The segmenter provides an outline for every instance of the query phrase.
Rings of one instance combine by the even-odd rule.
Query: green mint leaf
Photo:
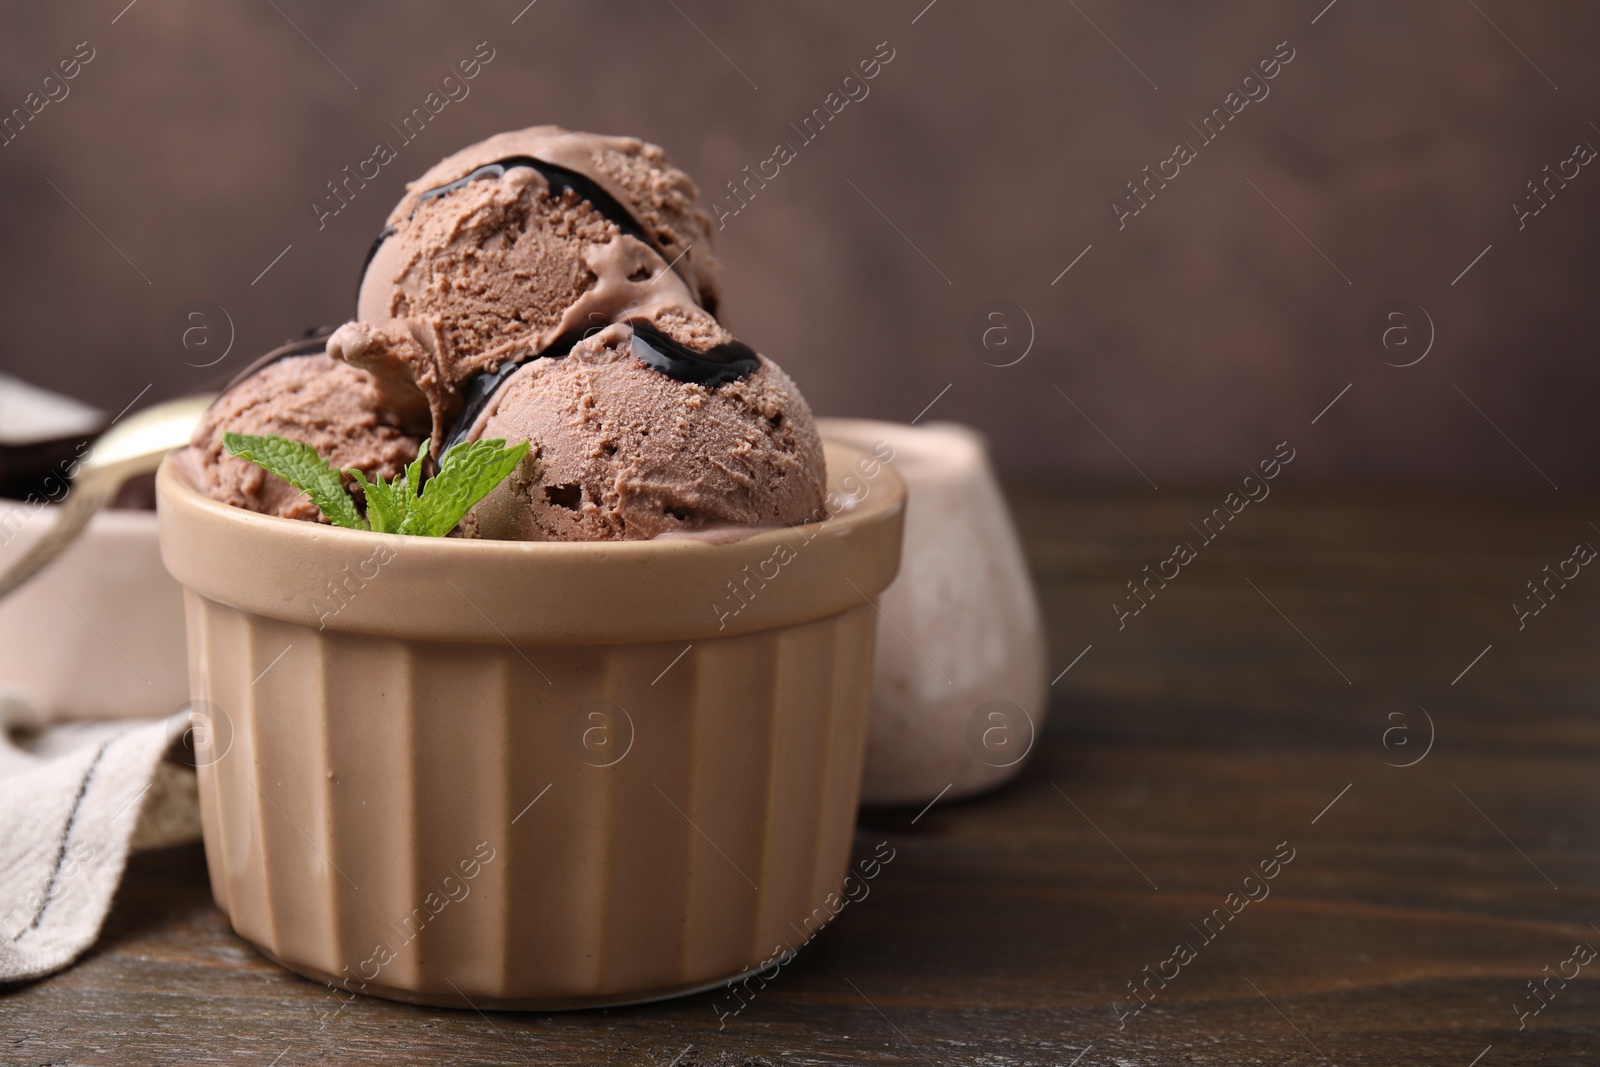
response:
[[[392,485],[384,481],[380,474],[374,482],[368,482],[361,470],[351,469],[347,471],[362,488],[366,502],[367,518],[373,531],[383,533],[401,533],[406,512],[406,497],[403,493],[404,487],[404,474]]]
[[[358,468],[345,471],[360,487],[366,500],[366,519],[361,516],[338,471],[307,445],[276,435],[245,435],[227,432],[223,441],[229,453],[254,463],[306,493],[332,523],[352,529],[370,529],[375,532],[443,537],[454,529],[464,514],[509,475],[530,449],[526,442],[508,449],[502,439],[461,443],[443,454],[438,473],[424,485],[422,481],[424,463],[431,442],[423,440],[416,459],[391,483],[379,475],[370,481]]]
[[[224,446],[230,454],[254,463],[309,495],[312,501],[333,524],[354,529],[367,529],[367,525],[358,512],[353,500],[344,487],[340,474],[310,446],[276,435],[245,435],[229,432],[224,435]]]
[[[423,482],[422,471],[424,459],[430,454],[431,438],[426,438],[420,444],[418,454],[415,460],[406,468],[401,481],[397,487],[397,491],[401,491],[401,486],[409,487],[409,491],[402,491],[409,501],[420,495]]]
[[[430,480],[412,505],[405,532],[430,536],[442,536],[452,531],[468,510],[504,480],[530,450],[527,441],[508,449],[503,438],[460,443],[442,455],[438,473]]]

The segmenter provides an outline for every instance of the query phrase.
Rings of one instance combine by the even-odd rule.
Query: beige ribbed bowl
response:
[[[862,762],[876,617],[870,602],[897,570],[905,489],[894,472],[866,452],[828,443],[831,518],[734,542],[513,543],[373,534],[259,515],[201,497],[170,459],[157,477],[164,563],[185,588],[192,698],[211,726],[197,747],[206,854],[215,898],[240,934],[292,970],[358,992],[457,1007],[561,1008],[643,1001],[715,985],[769,960],[841,886],[848,862]]]

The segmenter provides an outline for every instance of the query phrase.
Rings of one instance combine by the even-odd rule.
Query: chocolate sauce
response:
[[[359,302],[359,293],[361,284],[364,280],[366,274],[379,249],[385,241],[397,231],[397,227],[393,225],[386,225],[378,233],[370,246],[363,263],[358,282],[357,293]]]
[[[553,343],[534,355],[508,360],[493,371],[486,371],[473,375],[461,388],[463,407],[440,446],[440,454],[462,441],[490,400],[502,385],[525,364],[539,358],[557,358],[567,355],[582,338],[581,334],[568,333],[560,337]]]
[[[747,377],[759,368],[759,360],[753,348],[737,340],[718,345],[701,352],[679,343],[647,322],[630,319],[627,324],[633,329],[632,354],[654,369],[678,381],[714,388],[725,383]]]
[[[759,357],[751,347],[736,340],[700,352],[681,344],[643,320],[629,320],[625,323],[632,330],[631,353],[654,370],[681,382],[698,384],[711,388],[747,377],[759,368]],[[461,442],[500,387],[525,364],[533,360],[566,356],[585,335],[568,333],[538,353],[505,362],[495,370],[474,375],[462,387],[463,409],[444,439],[440,453]]]
[[[597,212],[617,226],[622,232],[634,237],[655,251],[676,270],[676,261],[668,257],[653,237],[629,210],[594,180],[578,172],[529,156],[516,156],[489,163],[452,182],[422,192],[418,198],[418,205],[446,195],[480,179],[502,177],[507,170],[517,167],[529,167],[538,171],[545,179],[553,196],[570,189],[581,199],[591,204]],[[384,241],[396,231],[396,226],[386,226],[378,234],[367,255],[362,271],[363,276]]]
[[[627,321],[633,332],[631,353],[654,370],[678,381],[713,388],[748,376],[760,367],[758,355],[749,346],[735,340],[701,352],[681,344],[643,320]],[[569,190],[628,235],[651,247],[679,276],[678,258],[669,258],[651,234],[627,208],[594,180],[579,172],[530,156],[514,156],[486,164],[451,182],[421,192],[416,200],[419,205],[446,195],[478,180],[498,178],[514,167],[530,167],[543,175],[553,196]],[[502,363],[495,371],[476,374],[462,385],[463,409],[440,444],[441,452],[462,441],[500,387],[522,366],[533,359],[565,357],[582,338],[580,334],[566,334],[541,351]],[[362,270],[363,278],[384,242],[398,230],[392,224],[381,229],[368,252]],[[301,352],[280,349],[252,365],[236,382],[281,357],[313,351],[310,347]],[[325,334],[315,342],[320,345],[327,339]],[[706,308],[714,317],[716,308]]]

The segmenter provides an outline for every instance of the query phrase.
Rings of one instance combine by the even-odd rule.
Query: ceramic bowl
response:
[[[193,490],[172,457],[157,476],[162,558],[185,590],[191,697],[208,727],[196,743],[206,854],[214,896],[238,932],[288,968],[347,990],[437,1005],[550,1009],[644,1001],[714,986],[761,965],[842,886],[851,847],[867,722],[878,595],[898,569],[905,491],[899,476],[868,452],[829,442],[829,512],[814,523],[719,543],[689,539],[592,543],[536,543],[391,536],[270,517],[214,502]]]

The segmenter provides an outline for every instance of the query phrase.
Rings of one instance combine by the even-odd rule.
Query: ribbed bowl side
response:
[[[253,768],[257,760],[250,707],[242,702],[250,689],[248,671],[249,618],[185,591],[192,679],[192,706],[208,718],[215,738],[219,727],[226,728],[226,749],[218,752],[216,761],[197,765],[202,824],[214,896],[241,935],[266,946],[272,942],[272,931],[254,772],[240,773],[240,768]]]
[[[217,664],[239,657],[245,668],[230,675],[238,690],[231,700],[213,698],[224,715],[242,711],[244,725],[235,728],[235,744],[247,738],[249,759],[232,762],[234,752],[224,755],[217,765],[233,774],[249,766],[248,782],[235,784],[231,795],[251,801],[249,816],[254,826],[263,880],[267,947],[276,956],[330,964],[340,935],[337,908],[342,889],[357,885],[335,866],[340,834],[349,831],[332,804],[328,776],[332,772],[325,649],[297,625],[250,616],[226,618],[237,613],[210,605],[219,622],[213,648],[231,633],[243,648],[212,659]]]
[[[506,677],[530,668],[505,646],[411,644],[411,748],[409,760],[413,864],[406,912],[390,923],[405,944],[397,947],[413,964],[407,971],[384,974],[409,989],[459,1000],[506,987],[505,925],[510,906],[503,861],[516,849],[509,826],[519,807],[512,783]]]
[[[840,709],[839,721],[827,738],[828,748],[822,768],[822,803],[813,816],[820,838],[813,874],[811,898],[813,910],[828,896],[841,888],[848,869],[858,808],[870,707],[870,698],[877,614],[871,602],[840,616],[835,639],[839,651],[835,668],[830,678],[834,706]]]
[[[232,914],[228,878],[231,867],[224,858],[219,789],[214,770],[208,762],[197,761],[196,769],[200,792],[199,811],[207,870],[214,900],[225,913]],[[188,666],[189,691],[192,701],[211,691],[208,669],[210,657],[206,649],[206,601],[191,591],[183,592]]]
[[[602,895],[608,879],[603,832],[610,808],[604,772],[582,761],[581,755],[595,749],[592,760],[604,761],[621,728],[605,717],[609,650],[584,647],[523,649],[500,646],[495,653],[507,664],[497,712],[505,724],[506,748],[492,755],[502,764],[510,790],[501,802],[506,810],[505,846],[494,861],[505,910],[498,951],[504,976],[499,996],[560,999],[598,989],[599,948],[607,934]]]
[[[518,648],[505,644],[447,644],[338,633],[267,620],[188,594],[194,696],[210,702],[233,728],[227,754],[201,770],[202,806],[215,895],[240,933],[291,967],[437,1003],[576,1004],[664,994],[738,974],[809,935],[848,863],[865,732],[875,616],[869,604],[832,617],[761,633],[680,644]]]

